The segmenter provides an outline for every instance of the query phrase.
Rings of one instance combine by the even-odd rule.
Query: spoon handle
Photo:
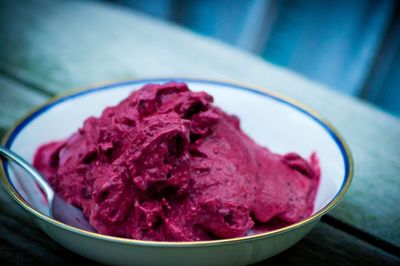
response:
[[[2,155],[6,158],[16,163],[20,166],[29,174],[45,193],[49,206],[52,202],[54,197],[54,191],[40,173],[29,163],[17,154],[8,149],[2,145],[0,145],[0,155]]]

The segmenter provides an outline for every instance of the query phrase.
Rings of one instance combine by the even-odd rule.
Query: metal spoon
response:
[[[16,163],[33,178],[34,181],[38,184],[45,194],[48,203],[49,209],[49,215],[55,219],[61,222],[77,228],[89,231],[95,232],[94,228],[91,226],[81,210],[70,204],[66,202],[59,196],[55,193],[51,187],[44,178],[34,167],[21,157],[15,153],[0,144],[0,155],[2,155],[6,158]]]

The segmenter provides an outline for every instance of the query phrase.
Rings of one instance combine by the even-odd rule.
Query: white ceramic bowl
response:
[[[250,88],[246,86],[222,82],[192,79],[153,79],[147,80],[128,81],[91,88],[55,98],[31,112],[9,131],[3,142],[9,148],[18,153],[28,161],[32,161],[35,150],[42,144],[52,140],[65,138],[80,127],[85,118],[91,115],[99,115],[106,106],[115,105],[132,91],[149,82],[158,83],[174,80],[186,82],[193,91],[203,90],[214,96],[215,103],[227,112],[240,116],[242,129],[260,144],[269,147],[273,152],[283,153],[294,151],[305,157],[316,151],[320,159],[322,174],[320,185],[317,195],[314,212],[312,216],[295,224],[273,231],[251,236],[222,240],[195,242],[165,242],[143,241],[106,236],[81,230],[59,222],[48,216],[46,203],[42,198],[37,186],[28,178],[24,178],[16,169],[2,160],[1,166],[2,182],[9,192],[18,203],[31,213],[33,218],[48,235],[65,247],[81,255],[103,263],[123,265],[174,265],[178,264],[189,265],[242,265],[256,262],[272,256],[286,249],[296,243],[314,227],[322,215],[329,211],[342,199],[351,182],[353,170],[352,158],[348,147],[335,129],[316,112],[296,101],[285,96],[263,89]]]

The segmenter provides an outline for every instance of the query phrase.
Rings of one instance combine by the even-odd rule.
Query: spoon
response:
[[[0,144],[0,155],[18,164],[24,171],[28,173],[39,186],[43,191],[46,197],[48,203],[49,209],[49,216],[52,217],[58,221],[77,228],[93,232],[96,230],[91,226],[81,210],[65,201],[59,196],[57,195],[42,175],[29,163],[17,154],[8,149]]]

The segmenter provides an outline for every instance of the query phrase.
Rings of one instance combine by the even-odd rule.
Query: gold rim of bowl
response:
[[[345,157],[344,160],[348,159],[348,167],[347,174],[343,179],[347,181],[342,186],[340,190],[330,203],[316,213],[305,219],[285,227],[263,233],[247,236],[216,240],[205,241],[175,242],[138,240],[104,235],[76,228],[58,221],[36,210],[27,203],[15,190],[6,177],[3,159],[0,162],[0,177],[8,192],[20,205],[38,218],[71,232],[91,237],[96,239],[145,246],[170,247],[180,247],[185,246],[189,247],[208,246],[222,244],[230,244],[258,239],[279,234],[293,230],[318,219],[329,211],[340,202],[346,193],[352,181],[354,169],[354,165],[352,155],[346,142],[333,125],[321,116],[318,112],[306,105],[292,98],[285,95],[262,87],[236,82],[195,78],[176,78],[160,78],[138,79],[119,81],[112,81],[99,83],[91,86],[69,90],[48,100],[30,111],[9,129],[2,140],[2,144],[5,145],[15,130],[36,112],[60,100],[85,91],[95,91],[100,88],[107,87],[121,86],[130,84],[156,82],[178,81],[189,82],[200,82],[223,85],[255,91],[280,100],[296,107],[304,112],[319,122],[331,131],[330,133],[336,137],[337,142],[342,145]]]

